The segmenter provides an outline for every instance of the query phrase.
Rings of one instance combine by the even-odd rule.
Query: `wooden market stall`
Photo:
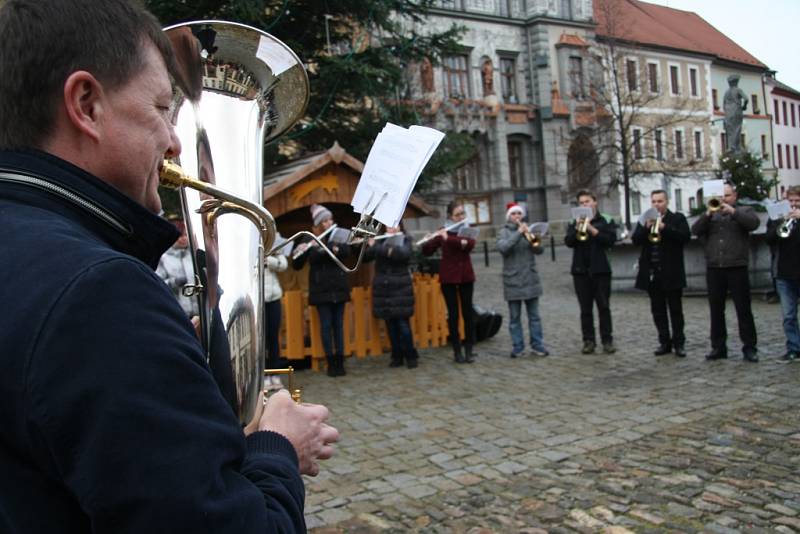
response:
[[[265,207],[274,215],[280,234],[287,238],[299,230],[309,230],[311,226],[310,205],[323,204],[333,213],[336,224],[347,229],[356,225],[360,216],[351,209],[350,202],[355,192],[364,164],[346,152],[337,142],[329,150],[287,163],[274,169],[265,179],[264,193]],[[282,355],[290,360],[300,360],[311,356],[313,369],[317,369],[324,359],[316,309],[307,305],[308,265],[296,272],[290,268],[279,276],[284,290],[281,335]],[[345,354],[361,357],[382,354],[389,346],[384,324],[372,316],[371,296],[372,264],[366,264],[357,272],[350,275],[351,301],[346,307],[344,324],[345,340]],[[414,288],[416,300],[415,313],[411,321],[415,339],[420,348],[444,345],[447,337],[446,314],[437,276],[414,274]],[[412,195],[403,217],[438,216],[418,195]],[[354,257],[344,263],[352,265],[357,261]]]

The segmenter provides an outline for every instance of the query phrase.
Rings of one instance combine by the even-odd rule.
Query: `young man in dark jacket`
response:
[[[0,9],[0,64],[15,67],[0,85],[0,221],[5,234],[0,242],[0,300],[5,308],[0,316],[0,472],[0,533],[303,532],[303,475],[318,472],[317,460],[330,456],[338,432],[324,423],[328,412],[323,406],[297,406],[286,392],[276,393],[244,432],[215,382],[192,324],[154,270],[160,256],[179,236],[172,225],[156,215],[161,208],[157,189],[162,158],[178,156],[181,149],[168,116],[172,93],[167,67],[171,62],[171,49],[154,17],[127,0],[7,0]]]
[[[606,251],[613,246],[616,240],[616,224],[610,219],[598,212],[596,196],[590,191],[582,190],[577,193],[578,205],[591,208],[594,215],[583,230],[583,221],[574,221],[568,226],[565,241],[566,246],[573,249],[571,272],[580,307],[580,315],[583,344],[582,352],[587,355],[595,351],[596,343],[593,313],[593,306],[597,304],[600,334],[604,353],[611,354],[616,350],[613,344],[612,321],[610,306],[611,270]],[[576,227],[580,222],[581,228]]]
[[[657,356],[664,355],[674,350],[676,356],[685,357],[684,318],[682,308],[682,292],[686,285],[686,279],[683,254],[684,245],[690,241],[691,233],[685,216],[668,210],[668,196],[665,190],[654,190],[651,194],[651,206],[658,211],[659,220],[650,218],[642,224],[637,224],[632,239],[634,244],[642,247],[639,260],[639,267],[635,285],[639,289],[647,291],[651,304],[651,311],[658,334],[659,345],[653,353]],[[672,325],[672,335],[670,335],[670,321]]]
[[[720,209],[715,211],[710,208],[696,220],[691,229],[693,234],[703,239],[707,266],[706,277],[711,319],[711,352],[706,355],[707,360],[727,359],[725,315],[725,303],[729,290],[736,310],[744,360],[751,362],[758,362],[756,330],[752,313],[748,267],[749,249],[749,234],[760,226],[758,217],[750,207],[737,205],[737,194],[733,186],[726,183]]]
[[[798,323],[798,301],[800,301],[800,186],[791,186],[787,192],[787,198],[790,204],[791,210],[787,216],[776,220],[769,220],[766,237],[768,243],[776,248],[777,258],[774,275],[782,309],[783,326],[786,339],[786,353],[778,361],[782,363],[790,363],[800,361],[800,327]]]

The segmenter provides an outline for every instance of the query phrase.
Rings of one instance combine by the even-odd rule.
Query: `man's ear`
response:
[[[85,71],[74,71],[66,80],[64,86],[64,103],[66,114],[72,126],[94,141],[99,141],[101,132],[100,123],[104,110],[105,96],[102,85],[93,75]]]

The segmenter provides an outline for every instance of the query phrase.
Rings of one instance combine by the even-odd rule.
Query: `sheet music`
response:
[[[547,234],[549,230],[549,222],[537,222],[529,225],[529,231],[534,234],[541,236],[543,236]]]
[[[643,212],[640,216],[638,221],[640,225],[644,226],[647,220],[656,220],[659,214],[658,210],[654,208],[649,208]]]
[[[593,219],[593,209],[589,207],[572,207],[571,210],[572,219],[577,220],[586,218]]]
[[[376,139],[367,158],[361,177],[351,204],[354,210],[359,213],[370,213],[375,210],[373,217],[388,227],[396,227],[402,218],[409,198],[425,166],[443,138],[445,134],[434,129],[420,126],[412,126],[408,129],[392,124],[388,122]]]
[[[703,181],[703,197],[707,199],[714,197],[722,197],[724,194],[724,187],[725,181],[720,179],[721,180],[711,180]]]
[[[465,225],[460,228],[456,236],[467,239],[473,239],[473,240],[477,239],[481,231],[477,228],[470,227]]]
[[[768,213],[769,219],[776,220],[785,217],[791,212],[791,206],[788,200],[781,200],[783,201],[772,202],[768,202],[766,206]]]

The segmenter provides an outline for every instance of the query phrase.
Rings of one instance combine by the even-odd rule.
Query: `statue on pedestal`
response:
[[[739,74],[732,74],[727,79],[729,87],[724,96],[723,103],[723,107],[725,116],[724,121],[724,127],[726,135],[728,152],[735,153],[741,152],[743,148],[741,145],[741,134],[743,118],[743,112],[747,107],[748,99],[746,94],[737,86],[740,78]]]

